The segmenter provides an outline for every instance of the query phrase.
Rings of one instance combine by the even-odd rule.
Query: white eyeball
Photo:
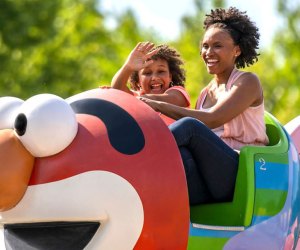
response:
[[[5,97],[1,97],[0,100],[0,129],[12,129],[14,126],[14,122],[20,106],[21,106],[24,101],[18,98],[14,97],[7,96]]]
[[[16,117],[14,125],[16,134],[28,151],[29,151],[36,157],[43,157],[53,155],[62,151],[71,143],[77,134],[78,126],[75,114],[69,104],[63,99],[57,96],[50,94],[42,94],[31,97],[22,104]]]

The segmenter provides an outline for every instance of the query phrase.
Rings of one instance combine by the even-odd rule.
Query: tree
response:
[[[112,77],[123,58],[124,53],[119,52],[126,51],[123,46],[127,40],[128,47],[132,48],[134,42],[141,39],[139,28],[135,24],[135,17],[131,14],[120,17],[120,24],[116,31],[111,31],[104,26],[104,17],[100,10],[96,8],[97,0],[56,0],[50,1],[28,0],[3,0],[0,4],[0,57],[1,95],[11,95],[26,98],[39,93],[53,93],[63,97],[66,97],[90,88],[94,88],[101,84],[109,84]],[[132,36],[135,31],[136,35]]]
[[[300,97],[299,89],[300,75],[297,73],[300,65],[300,52],[299,48],[300,40],[300,28],[299,24],[300,20],[300,2],[294,1],[278,0],[277,6],[278,12],[285,20],[285,25],[278,30],[276,34],[272,45],[269,50],[264,52],[264,62],[258,65],[257,71],[259,72],[264,84],[266,105],[268,110],[272,113],[284,124],[300,114]]]

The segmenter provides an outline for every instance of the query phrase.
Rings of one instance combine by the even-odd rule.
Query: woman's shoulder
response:
[[[254,100],[251,106],[257,106],[263,103],[263,91],[262,86],[260,82],[259,78],[255,73],[251,72],[244,72],[232,85],[238,87],[240,91],[245,93],[252,94]]]
[[[252,86],[255,85],[258,87],[262,84],[260,84],[260,80],[258,76],[258,75],[252,72],[242,71],[238,71],[241,72],[238,78],[237,77],[233,83],[233,85],[249,85],[251,84]]]
[[[257,74],[253,72],[247,71],[238,70],[239,77],[237,78],[255,79],[259,80],[259,78]]]

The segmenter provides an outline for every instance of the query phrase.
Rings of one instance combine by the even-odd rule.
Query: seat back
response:
[[[203,204],[190,207],[190,218],[192,223],[223,226],[250,226],[253,214],[255,194],[255,162],[261,159],[261,155],[267,154],[268,155],[267,159],[271,158],[270,155],[276,155],[288,152],[289,144],[288,139],[282,126],[272,115],[265,111],[265,117],[266,129],[269,140],[269,144],[266,146],[246,146],[241,149],[240,153],[239,164],[233,200],[232,202],[217,203],[209,204]]]
[[[300,153],[300,116],[297,116],[286,124],[284,126],[285,129],[291,137],[296,148],[298,153]]]

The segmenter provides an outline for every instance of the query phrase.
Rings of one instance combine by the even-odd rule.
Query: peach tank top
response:
[[[248,145],[268,145],[268,140],[264,119],[264,101],[260,105],[253,107],[249,107],[243,112],[222,126],[218,128],[213,130],[224,142],[232,148],[239,151],[241,147]],[[226,92],[229,93],[232,86],[241,75],[246,72],[240,71],[235,68],[232,72],[230,76],[226,85]],[[201,92],[197,101],[196,105],[196,109],[207,111],[207,109],[203,109],[202,107],[208,91],[205,87]]]

